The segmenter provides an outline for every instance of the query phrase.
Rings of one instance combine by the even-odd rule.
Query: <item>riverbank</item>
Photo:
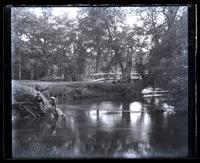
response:
[[[143,89],[141,80],[134,83],[127,84],[119,83],[115,84],[111,83],[95,82],[59,82],[29,81],[25,80],[21,81],[17,80],[13,80],[12,83],[12,87],[15,89],[19,87],[22,88],[28,88],[40,91],[47,99],[52,96],[56,97],[57,98],[59,103],[63,103],[69,100],[72,100],[88,98],[105,98],[112,99],[121,98],[125,98],[126,100],[141,97],[141,90]],[[23,98],[27,98],[24,95]],[[17,95],[20,96],[20,94]]]

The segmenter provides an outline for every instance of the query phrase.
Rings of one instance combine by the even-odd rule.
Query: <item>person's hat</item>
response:
[[[54,100],[55,100],[55,97],[51,96],[53,97],[49,97]]]

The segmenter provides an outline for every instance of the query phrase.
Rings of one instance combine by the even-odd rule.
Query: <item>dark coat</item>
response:
[[[44,102],[41,96],[36,96],[35,99],[35,103],[36,107],[38,107],[43,106],[44,108]]]

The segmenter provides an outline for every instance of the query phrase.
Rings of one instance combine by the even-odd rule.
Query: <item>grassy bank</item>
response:
[[[134,83],[128,84],[123,84],[119,83],[117,84],[98,82],[54,82],[32,81],[15,81],[17,80],[11,82],[14,89],[18,89],[20,90],[25,88],[29,88],[29,92],[32,90],[34,93],[36,88],[47,98],[51,97],[49,96],[54,96],[58,99],[60,103],[70,100],[89,98],[108,98],[110,99],[118,97],[127,99],[130,98],[136,98],[139,96],[141,96],[142,84],[140,81]],[[23,96],[25,99],[24,95]]]

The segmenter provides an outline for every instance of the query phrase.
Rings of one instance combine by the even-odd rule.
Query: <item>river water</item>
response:
[[[47,121],[43,120],[24,120],[13,122],[13,140],[12,144],[13,158],[87,158],[140,158],[187,157],[188,151],[188,124],[187,113],[174,113],[154,111],[155,105],[150,105],[142,101],[137,100],[129,101],[117,100],[113,101],[99,100],[78,100],[60,105],[59,106],[66,115],[65,118],[57,120],[51,120]]]

